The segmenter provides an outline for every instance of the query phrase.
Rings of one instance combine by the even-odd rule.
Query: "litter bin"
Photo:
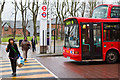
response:
[[[24,40],[19,40],[19,45],[21,48],[21,42]]]

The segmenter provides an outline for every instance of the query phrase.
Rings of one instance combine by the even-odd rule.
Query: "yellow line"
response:
[[[43,66],[38,65],[40,66],[24,66],[21,68],[41,68]]]
[[[7,70],[11,70],[11,68],[9,67],[7,68],[1,68],[0,71]]]
[[[34,66],[34,64],[38,64],[39,65],[38,63],[25,63],[25,65],[29,65]],[[0,67],[11,66],[11,64],[6,64],[4,65],[0,65]]]
[[[25,68],[23,69],[28,68],[41,68],[43,66],[24,66],[21,68],[18,67],[18,69],[20,69]],[[9,68],[4,68],[0,69],[0,71],[7,70],[11,70],[11,67],[7,67]]]
[[[47,70],[45,69],[39,69],[35,70],[27,70],[17,71],[17,75],[19,73],[27,73],[40,72],[47,72]],[[11,71],[7,72],[2,72],[2,74],[0,74],[1,75],[10,75],[11,73]]]
[[[38,78],[51,77],[55,77],[51,74],[37,74],[33,75],[21,76],[11,77],[14,78]]]
[[[31,65],[38,64],[40,63],[26,63],[23,65]]]
[[[2,68],[6,66],[12,66],[10,64],[6,64],[4,65],[0,65],[1,68],[2,66]]]

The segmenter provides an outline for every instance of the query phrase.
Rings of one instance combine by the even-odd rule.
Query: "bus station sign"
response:
[[[41,19],[47,19],[47,5],[42,5],[41,8]]]
[[[42,53],[46,52],[47,40],[47,5],[42,5],[40,9],[41,9],[41,11],[40,16],[41,14],[40,19],[40,53]]]

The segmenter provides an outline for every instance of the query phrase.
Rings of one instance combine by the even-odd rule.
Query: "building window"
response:
[[[4,27],[4,31],[8,31],[8,27]]]

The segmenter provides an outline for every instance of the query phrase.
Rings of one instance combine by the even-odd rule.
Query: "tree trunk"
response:
[[[61,21],[61,40],[64,40],[64,34],[63,27],[63,23]]]
[[[55,28],[56,32],[56,40],[58,40],[58,27],[57,29],[58,25],[58,22],[57,24],[58,20],[58,17],[56,17],[56,24]]]
[[[32,17],[34,18],[32,18],[34,30],[34,34],[33,34],[36,38],[37,36],[37,32],[36,28],[37,30],[36,24],[38,13],[39,8],[38,1],[39,0],[34,1],[36,0],[33,0],[32,4],[32,8],[30,8],[30,4],[32,3],[28,2],[28,7],[32,14]]]
[[[34,14],[33,16],[33,20],[34,28],[34,36],[37,37],[36,25],[36,22],[37,18]]]
[[[1,6],[0,13],[0,44],[1,44],[2,32],[2,18],[1,20],[3,9],[4,9],[5,1],[6,0],[4,0]]]
[[[19,9],[21,11],[22,19],[22,23],[23,33],[24,37],[28,37],[26,35],[26,25],[27,27],[26,22],[26,12],[27,14],[26,7],[26,3],[27,5],[26,0],[25,1],[25,5],[22,4],[22,0],[20,2],[21,10]]]
[[[15,4],[15,13],[14,24],[14,29],[13,36],[15,40],[16,32],[16,19],[17,15],[16,8],[16,2]]]
[[[26,37],[26,28],[24,19],[24,15],[22,15],[22,25],[24,37]]]

